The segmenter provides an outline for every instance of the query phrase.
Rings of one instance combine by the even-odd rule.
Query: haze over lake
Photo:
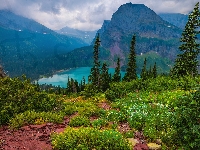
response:
[[[52,76],[53,77],[43,78],[39,79],[38,82],[40,84],[51,84],[55,86],[58,86],[66,88],[66,84],[67,84],[68,77],[71,78],[75,79],[76,80],[80,83],[84,76],[87,84],[88,80],[88,76],[90,75],[91,67],[79,67],[81,68],[77,68],[68,70],[61,72],[58,73]],[[114,74],[115,68],[109,68],[109,73]],[[125,73],[121,71],[121,76],[123,77]]]

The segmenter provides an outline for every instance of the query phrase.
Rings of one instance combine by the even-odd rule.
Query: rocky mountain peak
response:
[[[163,35],[167,32],[165,31],[164,30],[165,27],[167,31],[169,27],[175,29],[176,27],[165,21],[152,10],[143,4],[137,4],[127,3],[125,4],[120,6],[117,11],[113,14],[111,19],[110,26],[112,28],[114,27],[122,31],[126,34],[128,33],[132,34],[136,33],[142,36],[154,37],[158,37],[159,33],[160,34],[163,36],[168,37],[168,35]],[[175,33],[172,33],[172,36],[179,36],[179,34]]]

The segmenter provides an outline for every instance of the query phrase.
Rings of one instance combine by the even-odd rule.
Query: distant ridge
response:
[[[178,13],[162,13],[158,15],[164,20],[167,21],[172,24],[182,29],[184,29],[184,28],[186,24],[188,19],[188,15],[186,15]]]
[[[37,22],[31,19],[26,18],[15,14],[8,10],[0,10],[0,26],[6,28],[16,30],[27,30],[40,33],[49,33],[53,32],[52,30]]]
[[[85,42],[90,45],[95,36],[95,35],[97,31],[84,31],[76,29],[71,28],[66,26],[66,27],[63,28],[59,30],[56,30],[56,32],[62,34],[74,37],[79,38]]]

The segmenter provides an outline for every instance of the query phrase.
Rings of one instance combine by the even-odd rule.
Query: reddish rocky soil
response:
[[[75,114],[69,117],[65,117],[63,122],[62,124],[58,124],[48,123],[40,125],[30,125],[24,126],[17,130],[11,130],[6,126],[0,127],[0,150],[52,150],[51,140],[50,139],[50,135],[53,131],[58,133],[63,132],[72,117],[76,116],[78,114]],[[148,148],[146,144],[144,136],[140,132],[136,132],[134,138],[138,140],[138,142],[133,149],[136,150],[148,150]],[[120,123],[117,129],[121,132],[125,132],[130,130],[129,124],[125,123]],[[100,103],[99,106],[106,110],[111,109],[110,105],[106,103]],[[89,119],[94,120],[98,118],[92,117]]]

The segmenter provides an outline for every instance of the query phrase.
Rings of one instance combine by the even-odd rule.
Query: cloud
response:
[[[8,0],[1,0],[4,2],[0,4],[0,9],[8,9],[15,13],[23,16],[29,18],[33,19],[42,24],[54,30],[60,29],[66,26],[73,28],[84,30],[96,30],[100,28],[104,20],[110,20],[114,12],[116,12],[120,5],[130,2],[134,4],[144,4],[153,10],[157,13],[180,13],[187,14],[192,10],[194,6],[199,0],[108,0],[65,0]]]

